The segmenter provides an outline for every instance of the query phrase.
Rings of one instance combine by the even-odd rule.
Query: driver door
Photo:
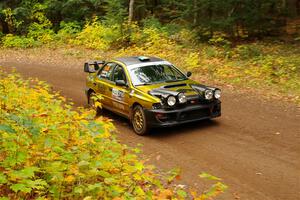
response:
[[[104,107],[109,109],[110,108],[112,107],[111,94],[111,88],[114,83],[112,80],[112,74],[114,69],[116,65],[116,63],[110,62],[108,63],[106,63],[99,71],[95,80],[95,88],[97,93],[100,94],[101,94],[102,98],[101,102]]]
[[[128,79],[122,66],[118,65],[114,68],[114,69],[112,77],[112,80],[114,83],[111,89],[112,105],[113,109],[117,112],[123,115],[128,116],[129,114],[129,102],[130,98],[129,93],[130,93],[130,89],[128,86]],[[126,84],[126,86],[120,86],[116,85],[116,81],[119,80],[123,80]]]

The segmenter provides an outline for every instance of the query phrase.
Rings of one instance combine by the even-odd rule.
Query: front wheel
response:
[[[140,106],[138,105],[133,108],[132,118],[132,122],[133,128],[136,134],[140,135],[144,135],[147,134],[148,128],[147,126],[145,114],[143,108]]]

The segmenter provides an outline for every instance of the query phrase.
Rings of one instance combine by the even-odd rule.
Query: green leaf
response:
[[[0,172],[0,184],[3,184],[7,183],[7,179],[4,173],[2,172]]]
[[[49,190],[50,193],[54,195],[53,196],[57,199],[58,199],[60,194],[59,191],[60,191],[58,187],[59,186],[53,185],[52,185]]]
[[[105,178],[107,178],[111,176],[108,172],[101,170],[97,172],[97,174]]]
[[[75,187],[74,189],[74,193],[81,194],[83,193],[83,189],[82,188],[78,186],[79,187]]]
[[[102,183],[94,183],[96,184],[92,184],[88,185],[87,189],[89,190],[87,191],[91,191],[102,187]]]
[[[14,171],[9,175],[13,178],[18,179],[25,179],[34,177],[34,173],[37,171],[39,171],[39,168],[35,167],[27,167],[23,169],[18,171]]]
[[[30,178],[34,177],[34,173],[37,171],[39,171],[39,168],[35,167],[27,167],[21,170],[21,175],[25,178]]]
[[[45,188],[45,186],[49,185],[47,183],[47,182],[42,179],[38,179],[33,181],[31,180],[26,180],[22,182],[26,184],[26,186],[27,186],[33,189],[36,189],[41,190]]]
[[[2,131],[10,133],[16,133],[16,132],[10,125],[0,124],[0,131]]]
[[[135,166],[135,167],[138,171],[142,171],[144,168],[144,167],[143,163],[139,162],[137,162]]]
[[[181,198],[183,198],[187,197],[187,193],[183,190],[177,190],[177,195]]]
[[[169,183],[173,181],[176,177],[178,177],[181,171],[181,169],[179,168],[175,168],[171,170],[167,173],[169,174],[167,178],[167,179]]]
[[[215,176],[209,174],[205,172],[202,172],[199,176],[199,177],[208,179],[209,180],[222,180],[222,179]]]
[[[115,182],[117,181],[113,178],[105,178],[104,181],[105,184],[110,185],[114,183]]]
[[[25,184],[17,183],[18,184],[14,184],[9,187],[13,190],[13,191],[17,193],[19,191],[26,193],[30,193],[32,189],[26,186]]]
[[[36,200],[47,200],[47,198],[42,196],[40,196],[35,199]]]
[[[88,161],[83,160],[78,163],[78,168],[79,166],[80,170],[88,169],[88,168],[90,164]]]
[[[25,161],[27,157],[27,154],[23,152],[17,152],[17,160],[16,158],[17,162],[17,163],[21,163]]]
[[[225,191],[228,187],[228,186],[220,182],[215,183],[217,184],[212,185],[212,186],[209,190],[209,191],[204,194],[208,197],[212,197],[216,196],[220,193]]]
[[[137,196],[144,196],[145,195],[144,191],[140,186],[136,186],[134,192]]]

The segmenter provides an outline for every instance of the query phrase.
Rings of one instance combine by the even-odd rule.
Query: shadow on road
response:
[[[169,137],[180,134],[188,134],[207,129],[220,126],[220,122],[214,119],[208,119],[206,120],[205,120],[194,122],[179,125],[170,127],[164,127],[154,128],[150,130],[148,134],[144,137],[154,138],[158,138]],[[133,134],[135,134],[132,128],[129,120],[110,111],[104,109],[99,116],[101,115],[105,117],[109,118],[113,120],[115,125],[120,126],[119,128],[122,129],[126,128],[127,129],[123,131],[129,132]]]
[[[168,137],[180,134],[187,134],[194,133],[197,131],[201,131],[205,129],[208,129],[213,127],[220,126],[220,124],[218,121],[214,120],[201,120],[203,121],[194,122],[183,124],[176,126],[160,128],[155,128],[151,129],[147,137],[153,137],[151,138],[160,137],[158,138]]]

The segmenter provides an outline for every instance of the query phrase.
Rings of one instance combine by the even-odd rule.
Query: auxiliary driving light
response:
[[[214,97],[217,99],[219,99],[221,96],[221,90],[217,89],[216,89],[214,93]]]
[[[184,93],[179,93],[178,95],[178,99],[179,103],[186,103],[187,101],[187,99]]]
[[[174,106],[176,103],[176,98],[174,96],[170,95],[167,99],[167,102],[168,106]]]
[[[213,98],[213,94],[214,95],[212,90],[206,90],[205,93],[205,99],[210,100]]]

